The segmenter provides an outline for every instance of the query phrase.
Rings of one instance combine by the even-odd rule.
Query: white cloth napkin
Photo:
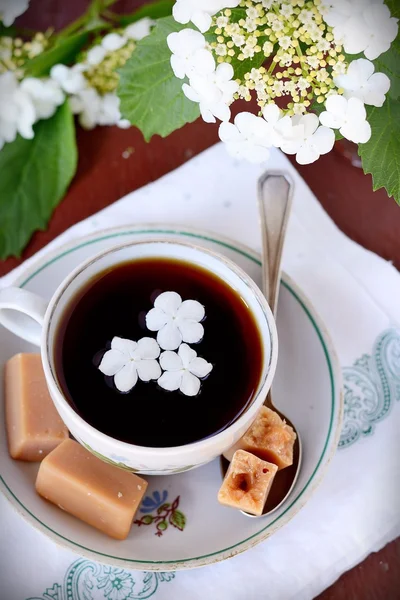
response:
[[[81,564],[79,557],[62,549],[28,525],[11,507],[4,498],[0,497],[0,566],[1,596],[6,600],[98,600],[124,600],[138,598],[200,600],[211,598],[222,600],[309,600],[331,584],[344,572],[400,534],[400,470],[398,433],[400,428],[400,276],[391,265],[351,241],[337,229],[295,170],[281,153],[274,151],[269,165],[270,169],[285,169],[295,180],[294,210],[291,218],[283,266],[311,299],[330,331],[344,370],[345,396],[345,420],[341,444],[323,483],[303,510],[287,525],[266,542],[244,554],[219,564],[192,571],[161,575],[124,571],[121,577],[126,583],[119,592],[109,587],[91,591],[68,587],[69,577]],[[19,268],[2,279],[1,285],[9,284],[30,262],[66,241],[106,227],[136,223],[177,223],[222,233],[259,250],[261,246],[255,197],[259,167],[231,159],[221,145],[217,145],[161,179],[127,196],[103,211],[71,228]]]

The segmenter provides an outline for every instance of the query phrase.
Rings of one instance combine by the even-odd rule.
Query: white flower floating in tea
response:
[[[200,389],[200,378],[206,377],[211,371],[213,366],[204,359],[197,356],[197,353],[186,344],[181,344],[177,353],[169,350],[164,352],[160,355],[160,364],[164,372],[158,380],[158,384],[164,389],[168,391],[175,391],[179,389],[182,393],[188,396],[193,396],[197,395]]]
[[[145,337],[141,339],[137,342],[118,337],[114,337],[111,343],[111,349],[105,352],[98,368],[103,373],[108,376],[114,376],[114,383],[117,389],[121,392],[127,393],[136,385],[138,378],[146,382],[152,380],[157,380],[161,375],[161,369],[157,359],[160,354],[160,348],[158,343],[153,338]]]
[[[161,348],[165,350],[176,350],[182,342],[191,343],[196,343],[200,341],[204,334],[204,330],[203,326],[200,322],[205,317],[205,311],[203,306],[198,302],[194,300],[187,300],[183,301],[180,295],[175,292],[170,291],[159,294],[154,303],[154,307],[146,314],[146,322],[147,328],[151,331],[157,331],[157,341]]]

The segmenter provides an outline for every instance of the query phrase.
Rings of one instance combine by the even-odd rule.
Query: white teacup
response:
[[[250,277],[230,260],[214,252],[183,243],[164,241],[148,241],[119,245],[102,252],[80,265],[61,283],[48,304],[43,299],[29,291],[14,287],[0,290],[0,323],[25,340],[40,346],[44,370],[50,394],[61,417],[73,436],[81,443],[102,459],[123,468],[150,475],[170,474],[191,469],[211,461],[232,446],[244,433],[252,423],[270,388],[276,370],[278,347],[276,327],[273,315],[262,293]],[[158,448],[138,446],[117,440],[92,427],[78,415],[65,398],[55,370],[54,351],[55,336],[60,320],[71,300],[86,283],[100,273],[124,262],[151,257],[159,257],[185,261],[201,267],[219,277],[228,284],[243,298],[257,323],[263,344],[263,362],[259,382],[250,405],[242,415],[224,430],[204,440],[178,447]]]

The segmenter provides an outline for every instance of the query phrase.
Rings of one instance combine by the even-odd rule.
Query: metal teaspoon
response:
[[[285,236],[292,202],[292,194],[293,188],[290,178],[282,172],[267,172],[258,180],[258,198],[260,222],[262,237],[262,290],[276,319],[281,272],[281,262]],[[241,511],[244,515],[254,518],[263,517],[278,509],[286,500],[292,491],[297,479],[300,470],[302,455],[302,448],[299,433],[291,421],[278,409],[273,405],[271,389],[265,400],[264,405],[273,410],[293,428],[297,435],[294,447],[293,462],[291,466],[277,472],[262,515],[260,517]],[[229,465],[228,461],[221,455],[221,469],[224,476]]]

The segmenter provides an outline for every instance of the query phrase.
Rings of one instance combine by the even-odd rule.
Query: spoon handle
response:
[[[280,282],[281,261],[284,242],[292,201],[293,184],[289,176],[283,172],[267,172],[258,180],[258,195],[260,222],[262,235],[262,245],[263,249],[262,258],[263,292],[275,317],[276,315]]]

